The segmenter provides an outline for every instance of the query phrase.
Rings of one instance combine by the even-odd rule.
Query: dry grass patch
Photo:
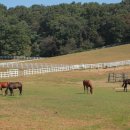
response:
[[[42,59],[37,61],[38,62],[54,64],[88,64],[104,62],[112,62],[124,60],[129,60],[130,56],[129,49],[130,51],[130,44],[126,44],[128,45],[122,45],[114,47],[106,48],[105,48],[94,50],[83,52],[71,54],[60,56],[49,58]]]

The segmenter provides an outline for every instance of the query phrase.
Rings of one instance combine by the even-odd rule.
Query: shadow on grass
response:
[[[75,93],[78,94],[86,94],[84,92],[82,93]]]
[[[114,91],[117,92],[121,92],[126,93],[130,92],[130,91],[125,92],[123,91]]]

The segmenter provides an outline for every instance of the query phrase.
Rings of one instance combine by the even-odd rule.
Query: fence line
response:
[[[70,65],[64,64],[53,64],[37,63],[23,63],[27,61],[12,62],[0,63],[0,67],[3,68],[8,68],[17,69],[15,68],[20,69],[27,69],[32,68],[30,69],[39,68],[43,68],[50,67],[48,68],[53,67],[62,67],[60,66],[69,67],[75,69],[92,69],[107,68],[117,67],[121,66],[130,65],[130,60],[124,60],[126,61],[111,62],[107,63],[103,63],[89,64]]]
[[[108,68],[117,67],[119,66],[130,65],[130,60],[126,60],[126,61],[113,62],[107,63],[88,64],[71,65],[57,64],[51,64],[35,63],[23,63],[19,62],[21,63],[12,62],[8,63],[8,62],[3,64],[1,63],[0,62],[0,67],[3,68],[7,68],[10,69],[6,72],[0,72],[0,78],[13,77],[17,77],[23,75],[23,76],[36,74],[40,74],[52,72],[56,72],[65,71],[76,70],[89,69],[93,69]]]
[[[0,59],[5,60],[15,59],[20,60],[30,60],[37,59],[41,59],[43,57],[33,57],[19,56],[0,56]]]
[[[19,70],[17,69],[11,69],[6,72],[0,72],[0,78],[15,77],[18,77],[19,75]]]
[[[130,77],[130,73],[116,73],[112,72],[114,73],[109,73],[108,76],[108,82],[121,82],[125,79],[129,78]]]

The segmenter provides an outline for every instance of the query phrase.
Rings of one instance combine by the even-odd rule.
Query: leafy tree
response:
[[[7,7],[2,4],[0,4],[0,17],[5,16],[6,16],[7,12]]]
[[[94,48],[117,43],[123,43],[130,42],[130,0],[123,0],[122,2],[115,4],[100,4],[92,2],[90,3],[84,3],[84,4],[73,2],[69,4],[63,4],[50,6],[36,5],[32,5],[31,7],[19,6],[12,8],[6,9],[8,8],[0,3],[0,55],[13,55],[36,56],[53,56],[71,53],[79,51],[83,51]]]
[[[11,25],[8,23],[1,25],[1,32],[2,34],[0,36],[1,36],[0,40],[1,38],[1,47],[2,45],[1,55],[21,55],[30,56],[31,52],[30,51],[30,39],[28,27],[26,23],[27,22],[21,21],[23,22],[18,23],[15,25]]]
[[[110,17],[104,20],[102,20],[102,22],[101,26],[99,30],[100,34],[104,37],[105,41],[107,44],[118,43],[122,42],[124,36],[124,32],[126,27],[125,23],[122,18],[117,16],[117,18],[115,15],[114,17]]]
[[[130,0],[122,0],[122,2],[126,4],[130,4]]]
[[[40,46],[40,56],[46,56],[44,57],[52,56],[56,56],[58,53],[58,48],[56,44],[56,39],[50,36],[48,36],[48,37],[42,40],[41,39]]]

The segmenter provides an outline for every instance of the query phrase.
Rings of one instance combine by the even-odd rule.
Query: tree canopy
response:
[[[71,4],[62,4],[50,6],[38,5],[34,5],[30,7],[20,6],[15,6],[17,7],[7,9],[6,5],[0,4],[0,55],[35,56],[39,56],[48,57],[66,54],[81,51],[85,51],[90,49],[104,46],[108,45],[112,45],[116,43],[126,43],[130,42],[130,0],[124,0],[120,3],[114,4],[104,4],[106,3],[101,4],[90,2],[92,3],[84,3],[84,4],[72,2]]]

